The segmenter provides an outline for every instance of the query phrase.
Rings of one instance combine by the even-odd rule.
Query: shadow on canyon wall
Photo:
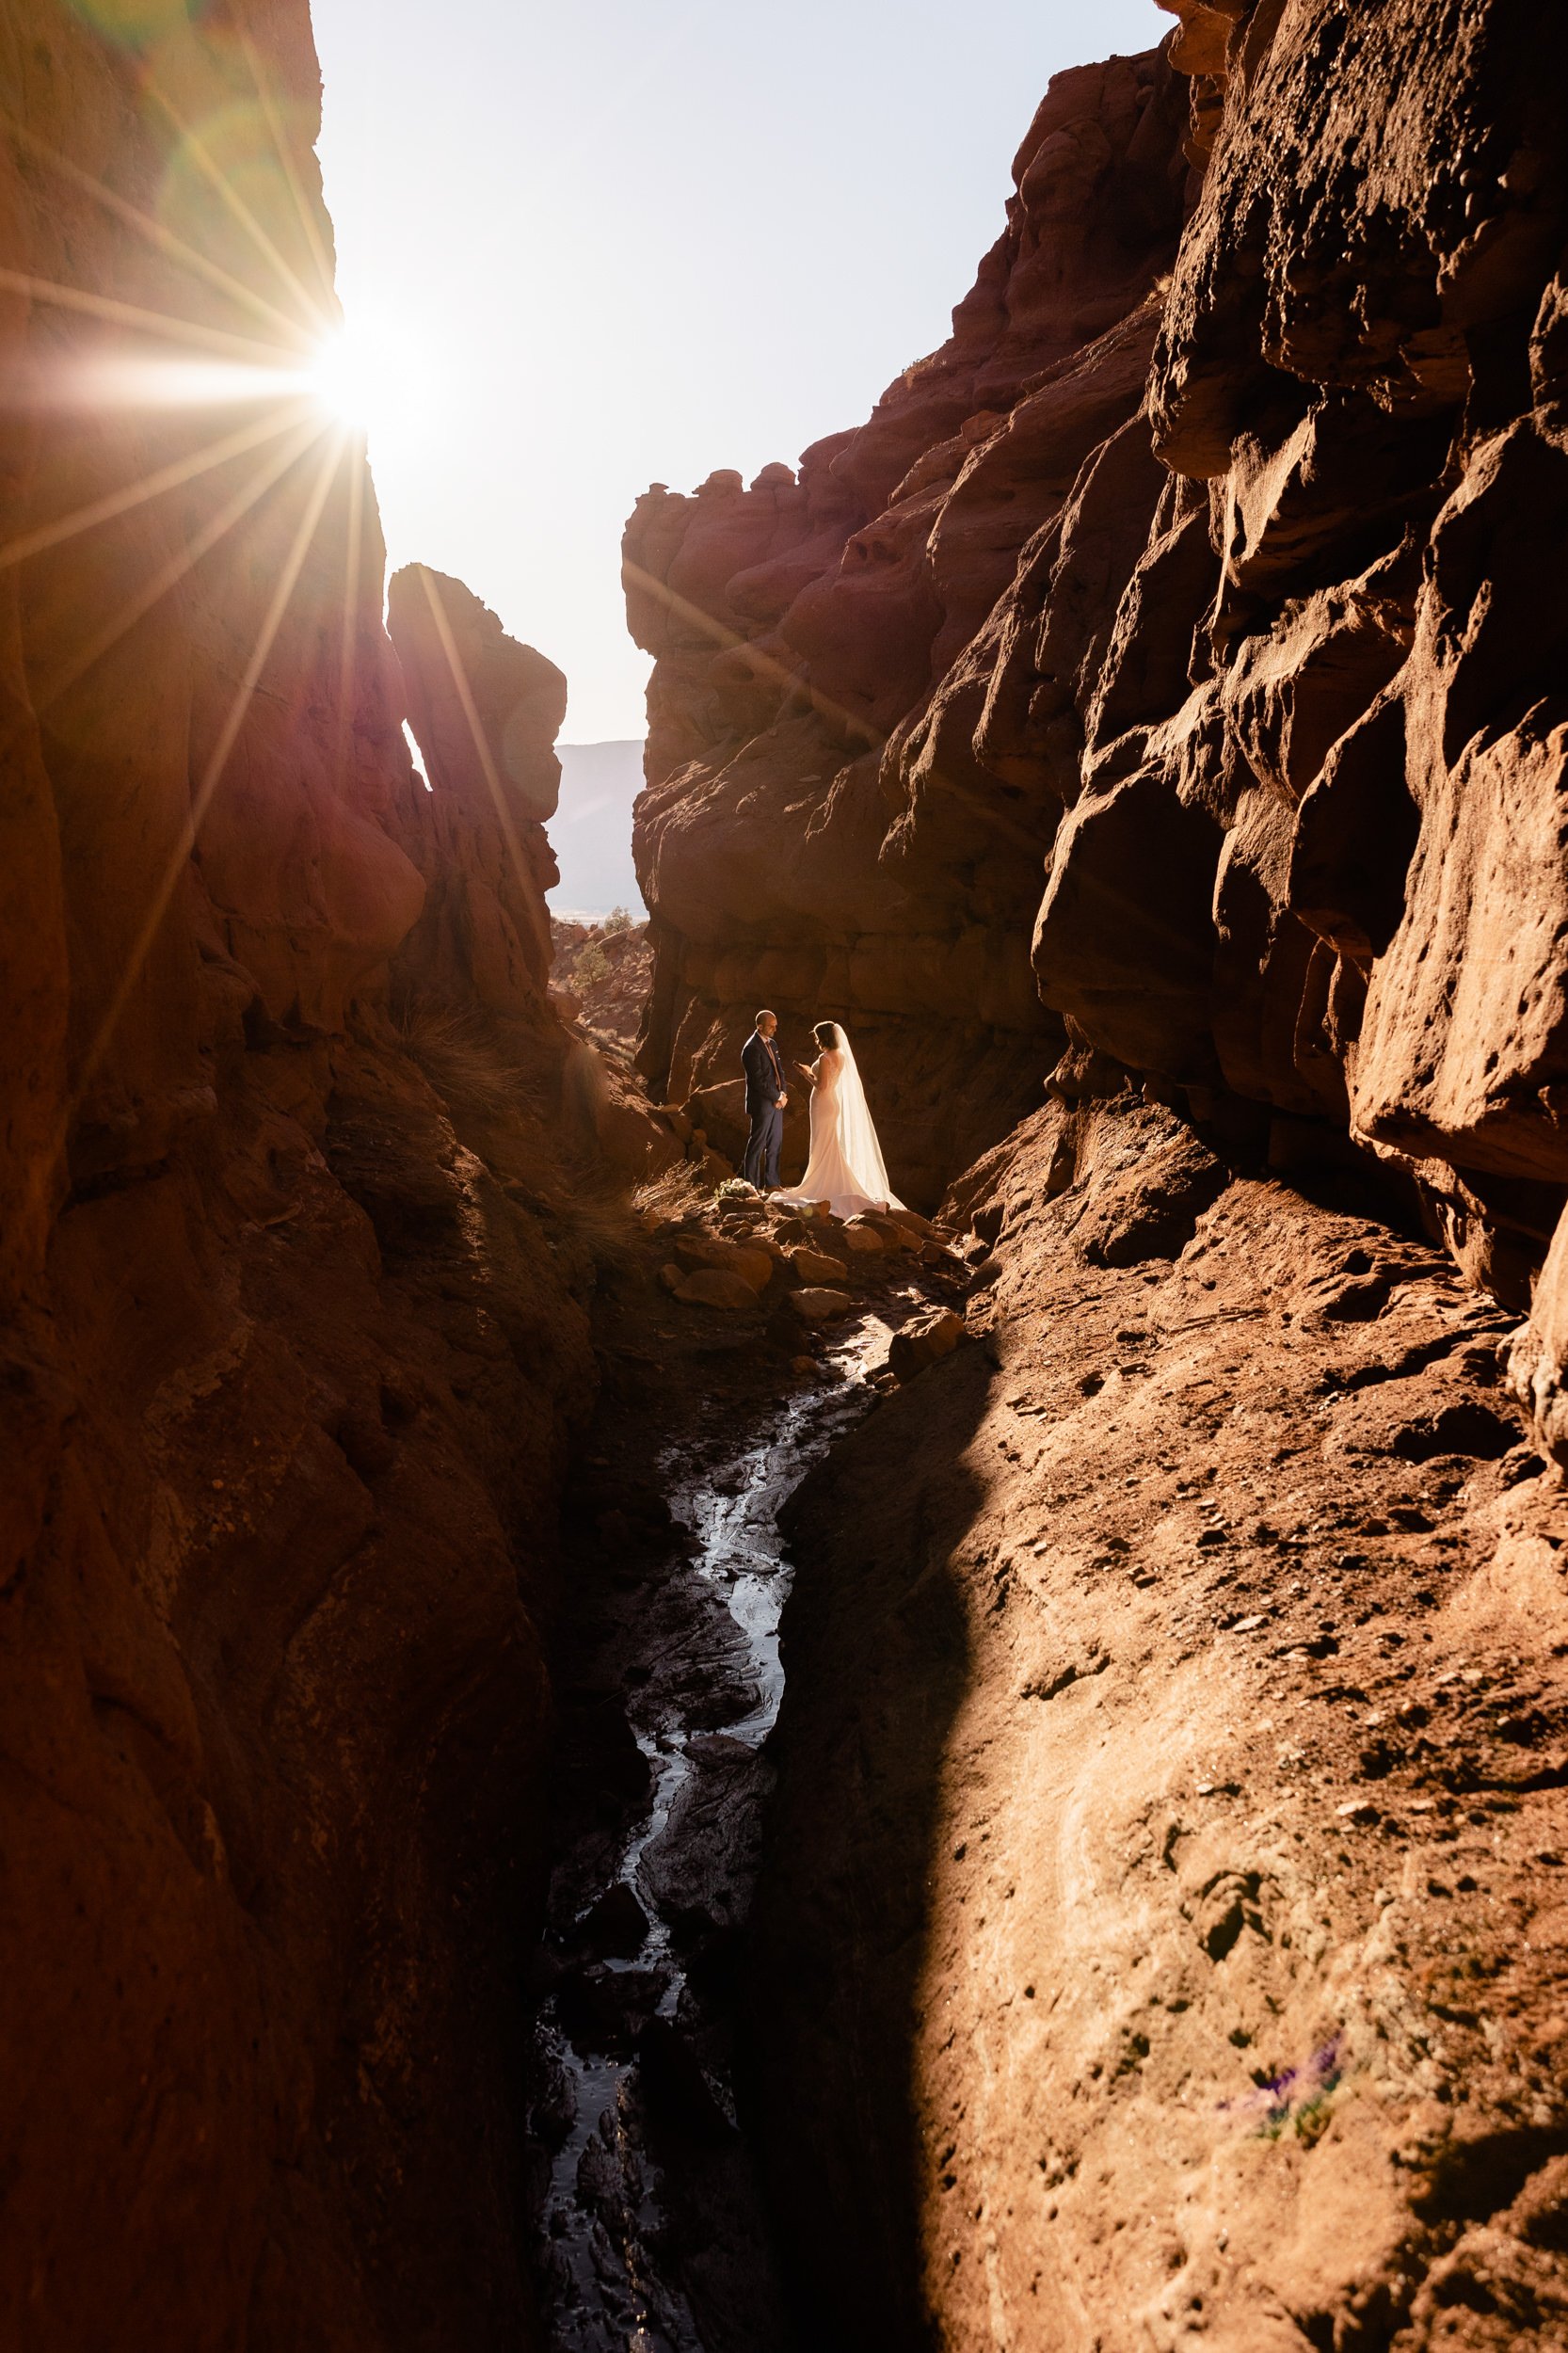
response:
[[[416,571],[394,587],[395,650],[382,625],[384,551],[361,447],[300,392],[295,372],[338,318],[315,155],[320,84],[305,1],[141,11],[0,4],[0,722],[8,774],[0,806],[0,1841],[7,1862],[0,1947],[8,1996],[0,2338],[30,2348],[515,2346],[530,2329],[517,2228],[519,1949],[533,1932],[548,1705],[536,1622],[552,1595],[557,1492],[594,1393],[584,1194],[675,1149],[628,1099],[574,1081],[581,1048],[550,1007],[544,891],[563,681],[455,583]],[[148,381],[235,361],[278,367],[280,388],[213,408],[149,397]],[[411,712],[431,776],[426,792],[402,737]]]
[[[984,1491],[967,1458],[997,1371],[984,1349],[975,1348],[921,1379],[942,1381],[942,1461],[915,1475],[908,1449],[920,1421],[915,1392],[891,1396],[801,1488],[786,1520],[797,1577],[784,1619],[785,1701],[769,1750],[790,1800],[769,1817],[764,1884],[749,1929],[747,2092],[760,2164],[780,2232],[786,2279],[800,2344],[844,2349],[873,2344],[915,2347],[932,2341],[922,2285],[923,2120],[914,2080],[933,1934],[927,1896],[950,1843],[941,1770],[953,1725],[975,1674],[966,1609],[952,1565],[974,1524]],[[834,2129],[824,2133],[820,2100],[800,2096],[805,2084],[833,2087]]]

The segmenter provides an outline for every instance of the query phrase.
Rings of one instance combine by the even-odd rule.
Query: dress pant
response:
[[[783,1133],[783,1112],[776,1104],[762,1104],[752,1112],[750,1130],[743,1164],[743,1174],[746,1180],[760,1190],[776,1188],[780,1184],[779,1162]]]

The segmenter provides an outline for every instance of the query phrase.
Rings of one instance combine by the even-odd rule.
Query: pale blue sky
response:
[[[618,587],[618,534],[633,499],[654,479],[686,489],[717,466],[755,471],[862,418],[890,377],[946,336],[950,312],[1001,224],[1011,157],[1051,73],[1067,64],[1153,45],[1172,24],[1148,0],[795,0],[786,8],[702,0],[312,0],[327,95],[321,151],[345,305],[378,352],[383,397],[372,415],[372,457],[393,563],[419,558],[459,576],[569,677],[568,742],[642,734],[646,663],[625,635]]]

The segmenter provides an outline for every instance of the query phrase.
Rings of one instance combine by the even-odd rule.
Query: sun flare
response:
[[[434,394],[434,376],[427,359],[408,339],[377,321],[353,320],[323,336],[300,373],[300,390],[328,417],[376,443],[414,439],[430,415]]]
[[[304,392],[339,423],[367,431],[377,410],[388,377],[370,337],[344,326],[324,338],[302,372]]]

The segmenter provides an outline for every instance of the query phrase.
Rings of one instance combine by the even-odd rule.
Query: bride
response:
[[[826,1202],[836,1217],[848,1218],[872,1209],[902,1209],[904,1205],[891,1193],[885,1163],[852,1048],[840,1024],[824,1020],[812,1032],[822,1052],[808,1073],[813,1088],[810,1111],[810,1150],[808,1167],[798,1188],[773,1197],[782,1205]]]

